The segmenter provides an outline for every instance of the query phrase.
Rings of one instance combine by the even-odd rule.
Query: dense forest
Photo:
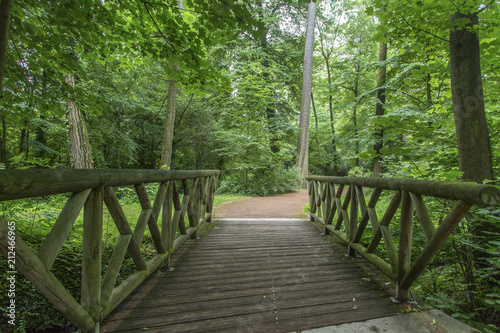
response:
[[[221,169],[217,193],[265,195],[289,191],[299,184],[297,164],[303,69],[308,0],[251,0],[76,1],[2,0],[2,21],[0,46],[3,90],[0,102],[0,169],[59,168]],[[318,0],[316,13],[308,159],[310,175],[375,176],[455,181],[494,181],[500,173],[500,18],[498,1],[394,0]],[[436,268],[419,287],[426,301],[485,331],[495,331],[500,314],[499,210],[475,210],[461,226],[441,259],[455,264]],[[474,245],[489,256],[481,265],[468,264]],[[11,5],[10,21],[6,13]],[[447,205],[436,201],[436,207]]]

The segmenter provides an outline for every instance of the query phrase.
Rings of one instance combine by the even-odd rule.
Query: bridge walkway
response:
[[[289,332],[397,315],[404,307],[392,302],[388,293],[353,259],[345,256],[345,249],[334,245],[320,233],[314,225],[303,219],[220,219],[207,227],[211,230],[198,240],[188,245],[189,249],[180,252],[170,271],[155,274],[128,297],[101,325],[101,332]]]

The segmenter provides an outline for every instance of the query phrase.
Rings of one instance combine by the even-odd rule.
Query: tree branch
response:
[[[143,2],[145,8],[148,14],[151,19],[157,30],[160,35],[165,41],[173,50],[178,56],[179,58],[183,59],[183,57],[181,53],[177,51],[175,47],[174,46],[163,33],[161,29],[159,27],[151,13],[148,7],[150,4],[149,2],[142,0],[140,1]]]
[[[450,43],[450,40],[441,37],[434,34],[430,32],[413,26],[408,22],[404,16],[400,15],[401,17],[409,27],[413,29],[430,35],[438,39],[447,42],[445,43]]]

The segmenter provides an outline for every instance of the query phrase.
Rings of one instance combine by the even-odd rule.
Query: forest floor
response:
[[[309,201],[307,190],[301,190],[292,193],[263,197],[249,197],[237,200],[222,203],[214,207],[214,218],[301,218],[309,218],[302,209]]]

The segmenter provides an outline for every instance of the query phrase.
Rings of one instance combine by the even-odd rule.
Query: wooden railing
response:
[[[15,264],[15,270],[30,280],[47,299],[83,332],[99,331],[99,321],[107,315],[148,276],[165,261],[169,262],[171,255],[187,237],[195,238],[198,229],[203,222],[210,221],[216,184],[219,172],[213,171],[111,170],[0,170],[0,201],[65,193],[72,193],[40,248],[36,253],[16,234],[12,224],[0,217],[0,251]],[[51,269],[82,208],[84,209],[83,226],[83,244],[81,292],[81,305],[53,274]],[[133,231],[130,226],[112,187],[134,185],[142,211]],[[120,234],[104,275],[101,276],[103,220],[103,202],[106,206]],[[147,225],[158,253],[147,262],[141,251],[141,242]],[[121,265],[128,251],[137,270],[120,284],[116,284]],[[145,183],[159,183],[157,195],[152,206],[145,187]],[[182,183],[183,197],[181,202],[177,185],[178,181]],[[190,227],[185,227],[184,218],[187,213]],[[157,220],[162,211],[160,226]]]
[[[496,186],[479,185],[467,183],[441,182],[378,178],[308,176],[311,220],[323,224],[326,235],[332,233],[348,244],[348,252],[352,256],[357,252],[375,266],[396,283],[396,299],[402,302],[408,302],[410,288],[468,211],[472,205],[485,206],[497,206],[500,201],[500,191]],[[423,196],[454,200],[454,205],[436,229],[426,205]],[[414,211],[420,223],[427,243],[413,263],[411,259]],[[390,191],[394,193],[392,199],[385,210],[383,217],[379,220],[376,211],[376,206],[383,191]],[[399,245],[396,247],[389,225],[400,206]],[[372,234],[367,233],[370,242],[361,242],[364,233],[368,230],[368,222],[370,222]],[[385,252],[387,260],[382,259],[374,253],[377,249]],[[364,193],[369,188],[372,192],[367,205]],[[385,249],[381,249],[380,243],[382,239]]]

